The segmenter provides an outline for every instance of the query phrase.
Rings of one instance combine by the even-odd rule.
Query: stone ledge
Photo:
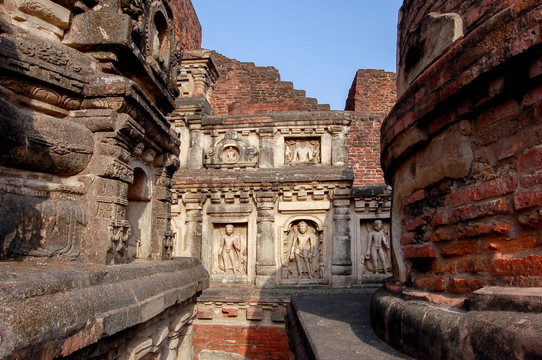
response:
[[[146,321],[172,306],[195,298],[208,284],[208,273],[196,259],[184,258],[161,262],[139,261],[130,264],[110,266],[90,264],[31,262],[0,262],[0,306],[4,309],[0,313],[0,358],[12,358],[22,354],[47,354],[51,358],[61,355],[66,356],[105,337]]]
[[[406,300],[381,289],[373,297],[371,304],[371,323],[374,331],[383,340],[398,350],[414,358],[473,359],[539,358],[542,354],[542,344],[539,339],[542,329],[542,314],[511,311],[470,311],[460,310],[450,306],[437,305],[426,301]]]
[[[468,310],[473,311],[509,311],[533,313],[542,313],[542,288],[528,288],[506,287],[486,287],[475,291],[471,294],[465,304]]]

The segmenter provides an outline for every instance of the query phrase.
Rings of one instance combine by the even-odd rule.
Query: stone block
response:
[[[263,320],[263,309],[261,308],[247,308],[246,311],[246,319],[249,320],[255,320],[259,321]]]

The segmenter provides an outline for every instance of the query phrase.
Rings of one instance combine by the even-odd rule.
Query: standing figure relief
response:
[[[219,241],[218,262],[220,270],[227,274],[246,274],[246,255],[242,249],[242,240],[240,236],[235,233],[233,224],[226,224],[225,231],[221,236]]]
[[[382,273],[387,274],[391,267],[388,260],[389,256],[390,248],[386,232],[383,229],[383,225],[381,220],[375,220],[373,224],[373,231],[369,232],[367,240],[367,248],[364,256],[365,260],[365,265],[368,270],[374,273]]]
[[[311,279],[323,277],[323,264],[321,254],[321,250],[320,237],[316,229],[305,221],[300,221],[298,224],[292,225],[286,237],[285,246],[285,252],[287,256],[286,261],[283,262],[282,277],[285,278]]]

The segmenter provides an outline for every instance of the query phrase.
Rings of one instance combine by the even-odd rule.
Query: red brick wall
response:
[[[405,1],[400,33],[405,38],[409,29],[416,29],[424,16],[430,12],[458,12],[463,22],[464,35],[441,54],[412,82],[399,102],[383,123],[382,154],[384,169],[394,189],[392,215],[396,228],[392,229],[394,248],[399,266],[394,273],[403,281],[425,289],[461,294],[469,293],[485,285],[512,286],[542,286],[542,85],[542,49],[541,22],[542,6],[539,1],[454,1],[438,2],[428,1]]]
[[[345,110],[361,113],[378,114],[386,115],[394,105],[397,99],[396,86],[396,74],[392,72],[387,72],[383,70],[369,69],[359,69],[357,73],[350,89],[346,103]]]
[[[359,120],[353,121],[351,125],[348,137],[349,159],[349,165],[354,169],[354,186],[380,185],[385,183],[380,164],[380,130],[383,119],[396,102],[396,80],[395,73],[387,72],[380,70],[368,69],[370,70],[358,70],[348,95],[345,110],[360,113]]]
[[[380,129],[383,116],[378,116],[360,115],[357,120],[352,121],[348,137],[348,148],[349,164],[352,168],[354,173],[354,187],[386,184],[380,164]]]
[[[201,49],[202,35],[202,30],[201,25],[192,4],[191,0],[170,0],[169,3],[172,9],[175,23],[175,31],[176,35],[180,40],[185,50],[196,50]]]
[[[213,325],[194,325],[194,334],[193,341],[195,360],[199,360],[198,354],[203,350],[217,350],[239,354],[253,360],[267,359],[280,360],[290,360],[286,328],[267,326],[235,326]]]
[[[216,115],[239,114],[248,114],[291,111],[322,111],[329,110],[329,105],[320,105],[315,98],[306,98],[305,91],[293,89],[293,83],[281,81],[279,71],[273,67],[258,67],[253,63],[241,62],[237,60],[228,58],[214,51],[213,58],[221,75],[214,87],[210,100]]]

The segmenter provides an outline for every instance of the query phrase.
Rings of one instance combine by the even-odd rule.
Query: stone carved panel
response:
[[[132,230],[129,221],[125,220],[112,220],[108,228],[111,241],[111,247],[108,253],[108,257],[110,264],[119,263],[123,263],[126,259],[128,247],[128,240],[131,234]]]
[[[320,279],[324,277],[325,268],[323,254],[323,239],[321,231],[318,231],[315,223],[309,220],[300,220],[292,223],[285,232],[283,236],[283,245],[281,278],[286,279]]]
[[[368,275],[373,274],[388,274],[391,270],[389,224],[385,224],[380,220],[376,220],[373,222],[362,222],[360,234],[361,234],[361,258],[363,273]]]
[[[257,164],[257,160],[258,150],[254,147],[249,145],[247,139],[239,138],[236,131],[231,130],[226,132],[224,138],[217,143],[214,148],[209,150],[206,155],[205,163],[207,167],[255,167]]]
[[[236,274],[247,275],[247,224],[221,224],[213,229],[213,235],[213,274]]]
[[[320,138],[290,138],[285,140],[284,157],[284,164],[287,166],[310,164],[321,164]]]
[[[83,208],[68,200],[57,200],[30,198],[16,195],[6,194],[0,197],[0,249],[0,259],[5,259],[30,256],[43,257],[59,257],[72,260],[78,257],[80,253],[80,233],[88,223],[86,212]]]

